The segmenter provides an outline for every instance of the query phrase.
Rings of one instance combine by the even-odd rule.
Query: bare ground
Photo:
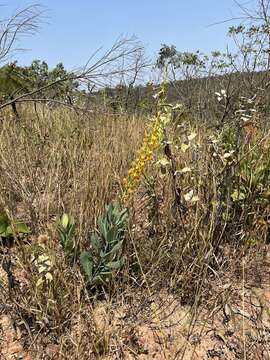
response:
[[[256,267],[250,267],[244,279],[225,276],[217,281],[214,287],[215,291],[211,298],[193,306],[181,304],[176,295],[170,294],[165,290],[156,295],[149,294],[145,291],[127,298],[123,297],[122,302],[114,303],[103,301],[96,303],[94,307],[89,305],[88,310],[91,315],[91,322],[95,327],[95,338],[89,339],[87,312],[87,307],[74,319],[74,326],[70,328],[57,339],[45,339],[44,333],[36,333],[27,332],[20,321],[14,317],[14,313],[8,313],[3,305],[0,320],[0,340],[1,360],[21,359],[25,360],[58,359],[140,359],[154,359],[158,360],[175,359],[270,359],[270,271],[268,265],[269,252],[265,247],[264,261]],[[2,269],[1,277],[4,278],[5,274]],[[71,351],[67,352],[68,343]],[[8,285],[4,282],[3,287]]]

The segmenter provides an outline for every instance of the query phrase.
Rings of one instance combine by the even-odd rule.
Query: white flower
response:
[[[47,272],[45,276],[45,277],[50,283],[53,279],[53,277],[51,273],[49,272]]]
[[[183,143],[181,146],[181,151],[184,152],[185,152],[189,149],[190,145],[191,144],[187,144]]]
[[[187,137],[189,141],[191,141],[198,135],[194,132],[189,135],[187,136],[189,137]]]
[[[194,193],[194,190],[193,189],[188,192],[189,193],[184,194],[184,198],[186,202],[191,201],[192,198]]]
[[[190,169],[192,168],[186,167],[185,167],[179,171],[182,173],[185,173],[193,171]]]
[[[232,150],[223,154],[223,158],[226,159],[230,158],[231,156],[234,152],[234,150]]]
[[[222,94],[225,98],[227,96],[226,92],[227,91],[223,89],[219,92],[221,92],[221,96]]]
[[[187,193],[184,196],[185,201],[194,203],[195,202],[199,201],[199,197],[196,195],[194,195],[194,191],[193,189],[191,190]]]

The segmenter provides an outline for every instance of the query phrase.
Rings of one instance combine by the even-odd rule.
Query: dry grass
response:
[[[132,332],[124,333],[122,327],[125,320],[129,323],[147,320],[145,312],[151,304],[151,298],[164,289],[175,296],[179,305],[184,303],[192,308],[191,319],[196,318],[199,307],[207,300],[216,298],[215,305],[224,305],[224,297],[216,290],[229,269],[231,282],[241,283],[242,279],[240,256],[244,255],[248,257],[251,266],[258,263],[258,259],[248,256],[251,244],[260,252],[261,246],[268,241],[268,219],[269,205],[267,195],[262,203],[255,200],[267,190],[267,174],[258,188],[249,187],[250,192],[243,206],[234,205],[230,196],[235,189],[239,189],[244,184],[243,173],[237,163],[238,159],[249,161],[254,174],[258,165],[269,159],[269,141],[266,128],[260,128],[249,142],[243,142],[237,158],[230,162],[222,157],[229,147],[227,128],[216,134],[202,125],[197,126],[192,119],[181,117],[169,126],[167,134],[173,156],[167,158],[161,149],[133,197],[128,204],[130,212],[130,225],[124,253],[124,268],[115,276],[108,292],[91,292],[87,289],[78,262],[68,263],[59,244],[56,231],[56,219],[64,212],[72,214],[76,221],[75,251],[79,253],[86,245],[90,235],[96,229],[98,217],[103,213],[105,204],[117,199],[121,189],[121,180],[126,173],[141,142],[147,119],[119,114],[106,114],[96,113],[82,115],[60,108],[51,110],[45,106],[38,108],[38,114],[30,107],[21,108],[22,115],[19,124],[6,112],[0,126],[0,208],[12,218],[19,218],[28,223],[32,231],[29,236],[15,239],[14,247],[7,249],[2,246],[1,258],[9,256],[13,264],[12,270],[16,281],[14,289],[8,290],[6,272],[1,273],[2,286],[0,290],[2,303],[0,311],[11,316],[22,335],[25,349],[31,352],[33,359],[53,358],[52,344],[56,345],[55,358],[78,359],[98,358],[110,354],[116,358],[125,358],[124,354],[143,351],[137,341],[132,345]],[[39,276],[33,258],[46,253],[52,260],[53,281],[40,288],[36,286]],[[101,300],[107,304],[105,325],[96,304]],[[218,146],[208,137],[212,135],[220,138]],[[182,143],[190,143],[185,151],[181,150]],[[180,196],[180,203],[176,201],[176,191]],[[39,355],[45,350],[51,354]],[[116,317],[119,325],[112,324]],[[124,309],[124,314],[114,315]],[[164,157],[168,163],[159,161]]]
[[[73,213],[78,225],[78,239],[81,241],[87,229],[94,228],[96,219],[102,211],[105,204],[111,201],[119,190],[120,180],[134,155],[143,129],[143,121],[125,116],[103,115],[96,114],[89,117],[78,116],[68,110],[60,109],[52,111],[45,108],[45,112],[37,119],[34,113],[25,108],[20,125],[8,119],[4,120],[1,129],[1,188],[5,191],[1,192],[1,207],[6,206],[11,214],[16,215],[19,210],[21,216],[31,222],[33,231],[37,234],[54,217],[65,211]]]

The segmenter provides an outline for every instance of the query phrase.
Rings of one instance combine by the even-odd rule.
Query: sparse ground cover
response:
[[[30,106],[21,108],[20,125],[7,111],[1,122],[0,156],[1,214],[5,214],[10,222],[10,236],[5,236],[1,227],[1,355],[3,359],[83,359],[96,358],[217,359],[252,358],[267,359],[269,355],[269,221],[269,129],[258,113],[247,123],[236,116],[235,121],[219,130],[196,121],[183,107],[163,107],[159,104],[153,117],[110,113],[88,113],[84,115],[62,108],[50,109],[46,106],[38,107],[37,112]],[[102,263],[100,254],[91,257],[95,252],[94,238],[103,241],[110,238],[103,227],[106,212],[105,205],[117,200],[128,210],[128,223],[122,232],[114,233],[113,240],[119,235],[121,252],[115,250],[113,260],[122,261],[111,266],[109,276],[106,258]],[[156,125],[158,117],[163,121],[162,140],[156,146]],[[69,222],[75,226],[70,235],[71,246],[64,247],[69,237],[60,238]],[[146,149],[153,151],[137,175],[139,161],[136,157],[144,155]],[[134,167],[136,180],[128,197],[122,195],[134,176]],[[83,251],[88,251],[90,259],[86,266],[79,259]],[[63,231],[59,233],[60,217],[65,213],[69,216],[62,220]],[[19,220],[29,228],[23,230],[17,226]],[[107,248],[97,248],[101,251],[112,252],[107,242]],[[95,278],[92,271],[106,281]]]
[[[40,5],[31,5],[0,22],[0,128],[0,359],[83,359],[269,359],[270,309],[270,227],[270,177],[269,77],[270,1],[258,0],[254,9],[237,3],[242,13],[241,24],[229,28],[228,34],[235,44],[235,52],[214,51],[208,55],[198,52],[179,52],[174,45],[162,44],[154,63],[147,58],[142,44],[134,38],[119,38],[108,51],[94,53],[84,67],[70,72],[61,63],[50,69],[46,61],[34,60],[30,66],[21,66],[8,60],[16,51],[17,40],[22,36],[36,33],[44,17]],[[158,79],[143,85],[145,76],[150,76],[150,68]]]

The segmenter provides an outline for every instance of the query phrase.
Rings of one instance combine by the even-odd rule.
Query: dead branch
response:
[[[9,58],[16,52],[20,50],[17,46],[17,42],[21,37],[29,35],[33,35],[37,33],[40,26],[43,11],[39,4],[35,4],[27,7],[17,12],[9,18],[4,20],[0,21],[0,63],[6,63]]]
[[[100,49],[92,55],[83,67],[72,71],[66,76],[43,86],[21,94],[16,96],[12,99],[6,101],[0,105],[0,110],[15,103],[28,99],[27,101],[36,101],[34,95],[50,88],[56,87],[58,85],[67,81],[78,81],[81,87],[86,87],[87,88],[95,86],[98,88],[105,86],[110,80],[110,85],[113,80],[116,84],[119,77],[128,76],[136,80],[140,71],[146,68],[150,64],[145,61],[138,62],[143,51],[142,45],[133,37],[131,38],[120,38],[114,43],[110,49],[106,51],[97,59],[97,56],[100,51]],[[47,97],[46,101],[50,101],[51,99]]]

